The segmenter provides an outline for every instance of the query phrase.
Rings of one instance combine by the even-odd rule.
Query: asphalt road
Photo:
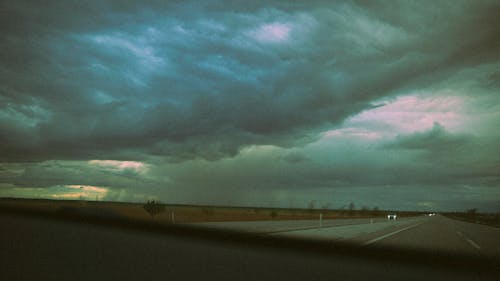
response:
[[[189,237],[177,234],[173,235],[146,232],[137,230],[43,218],[29,217],[0,213],[0,259],[1,263],[0,280],[194,280],[498,280],[498,271],[483,272],[484,268],[475,270],[473,266],[463,266],[456,268],[429,264],[401,262],[397,259],[384,259],[337,254],[315,254],[308,251],[267,247],[251,244],[219,241]],[[409,231],[404,231],[376,242],[385,243],[405,243],[408,233],[414,232],[426,234],[429,228],[451,225],[454,229],[442,234],[454,235],[461,239],[456,230],[463,231],[463,235],[484,243],[473,235],[490,234],[489,229],[485,230],[481,227],[471,232],[468,225],[460,223],[440,224],[448,219],[436,218],[427,221]],[[432,233],[443,231],[439,228]],[[357,248],[352,251],[363,251]]]
[[[319,216],[317,220],[295,220],[249,221],[225,222],[213,222],[195,223],[192,225],[221,229],[229,229],[247,232],[256,233],[267,234],[303,230],[323,228],[338,226],[342,226],[357,225],[375,223],[384,223],[388,220],[384,218],[376,218],[338,219],[319,220]],[[403,218],[397,221],[400,222],[408,221],[408,218]],[[410,218],[411,220],[415,218]]]
[[[385,245],[421,249],[432,251],[436,250],[485,256],[484,255],[500,257],[500,228],[493,227],[450,219],[440,215],[436,215],[421,222],[417,222],[409,229],[394,234],[379,240],[376,238],[385,235],[381,233],[375,233],[371,235],[366,235],[355,238],[359,241],[369,242],[374,241],[370,244]]]
[[[440,215],[429,217],[425,216],[401,218],[394,221],[381,218],[377,219],[344,219],[323,221],[320,228],[320,221],[282,221],[224,222],[202,223],[197,225],[222,229],[236,229],[242,231],[256,232],[265,235],[272,235],[331,241],[346,241],[353,242],[368,246],[379,245],[402,247],[414,249],[423,249],[431,251],[444,251],[472,255],[484,255],[500,257],[500,229],[488,226],[453,220]]]

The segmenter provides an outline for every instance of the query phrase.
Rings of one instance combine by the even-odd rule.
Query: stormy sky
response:
[[[279,1],[49,1],[16,1],[0,2],[0,196],[13,197],[108,200],[141,202],[152,198],[171,203],[289,207],[306,208],[312,201],[316,207],[344,208],[352,201],[358,207],[411,210],[460,210],[477,207],[480,211],[500,211],[500,3],[495,1],[309,1],[302,3]]]

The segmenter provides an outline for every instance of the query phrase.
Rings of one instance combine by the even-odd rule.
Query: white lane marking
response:
[[[479,250],[480,248],[480,246],[472,240],[471,239],[467,239],[465,240],[474,247]]]
[[[306,226],[308,227],[304,227],[285,229],[272,231],[264,232],[259,233],[264,235],[271,234],[275,234],[291,232],[306,230],[316,230],[314,229],[321,230],[316,226]],[[323,224],[322,229],[339,227],[360,225],[369,224],[368,222],[364,222],[358,223],[359,222],[355,222],[353,223],[338,224],[332,225],[324,225]],[[374,222],[377,223],[383,223],[386,221],[381,221],[379,222]]]
[[[392,232],[376,238],[368,241],[362,244],[364,246],[369,245],[378,241],[394,235],[401,232],[415,227],[423,223],[424,222],[421,222],[414,225],[409,226],[399,230]]]
[[[455,232],[461,237],[464,239],[471,245],[478,250],[480,250],[481,247],[476,243],[472,240],[463,235],[460,231]]]

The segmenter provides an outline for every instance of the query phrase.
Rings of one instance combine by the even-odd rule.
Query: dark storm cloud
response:
[[[458,68],[498,59],[499,20],[497,3],[445,2],[417,5],[407,2],[354,4],[350,2],[324,3],[313,5],[275,5],[270,2],[229,4],[184,2],[180,3],[103,1],[82,4],[74,1],[52,2],[42,5],[21,1],[4,1],[1,10],[1,120],[0,151],[4,161],[38,161],[49,159],[144,159],[149,155],[160,155],[176,161],[201,157],[212,160],[237,155],[241,148],[253,144],[270,144],[289,148],[310,142],[321,128],[338,124],[347,117],[369,107],[372,100],[393,93],[399,89],[445,77]]]
[[[334,206],[343,206],[351,200],[369,205],[372,197],[380,202],[403,200],[398,206],[408,209],[435,203],[444,208],[481,201],[480,193],[488,194],[490,206],[499,195],[495,188],[500,184],[498,135],[498,63],[500,56],[500,4],[496,1],[369,2],[351,1],[292,3],[262,1],[222,2],[122,1],[49,1],[42,5],[28,1],[3,1],[0,5],[0,174],[0,194],[33,194],[32,188],[43,188],[50,197],[78,185],[105,188],[113,200],[140,200],[155,195],[169,202],[187,202],[286,205],[294,201],[302,208],[310,200],[326,200],[331,192],[338,192]]]
[[[154,183],[136,171],[130,169],[126,170],[117,170],[103,169],[84,162],[71,161],[71,162],[46,161],[41,163],[32,163],[21,166],[14,164],[2,164],[4,171],[0,173],[0,183],[8,183],[13,184],[18,187],[40,187],[45,188],[60,185],[84,185],[99,186],[121,188],[130,188],[139,186],[146,189]]]
[[[415,152],[414,161],[419,164],[409,170],[405,177],[419,183],[425,182],[436,184],[463,184],[489,186],[498,186],[500,183],[500,172],[499,168],[500,151],[497,145],[500,140],[496,137],[480,137],[471,135],[455,134],[448,132],[439,123],[435,123],[433,128],[428,131],[415,133],[410,135],[400,136],[393,142],[384,147],[405,153]]]
[[[386,146],[390,148],[395,148],[417,150],[428,150],[433,153],[441,152],[447,150],[455,150],[465,146],[471,140],[471,136],[461,135],[454,135],[446,131],[446,129],[439,123],[435,122],[433,127],[431,130],[423,132],[419,132],[409,135],[403,135],[398,137],[394,143]]]

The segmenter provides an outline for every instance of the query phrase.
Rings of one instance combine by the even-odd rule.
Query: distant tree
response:
[[[354,212],[355,206],[354,202],[351,201],[348,206],[348,209],[351,214]]]
[[[310,212],[314,212],[312,211],[316,208],[315,207],[317,201],[315,200],[311,200],[308,204],[308,208]]]
[[[367,213],[369,209],[367,206],[362,206],[361,210],[363,213]]]
[[[472,209],[467,209],[466,212],[467,216],[471,217],[475,217],[477,212],[477,208],[470,208]]]
[[[375,206],[374,208],[373,206],[372,213],[373,215],[377,215],[379,212],[379,207]]]
[[[331,205],[331,203],[326,203],[322,205],[322,209],[325,210],[326,210],[330,209]]]
[[[143,206],[143,207],[147,213],[148,212],[152,218],[158,214],[163,212],[165,211],[165,207],[161,202],[154,200],[148,200]]]

